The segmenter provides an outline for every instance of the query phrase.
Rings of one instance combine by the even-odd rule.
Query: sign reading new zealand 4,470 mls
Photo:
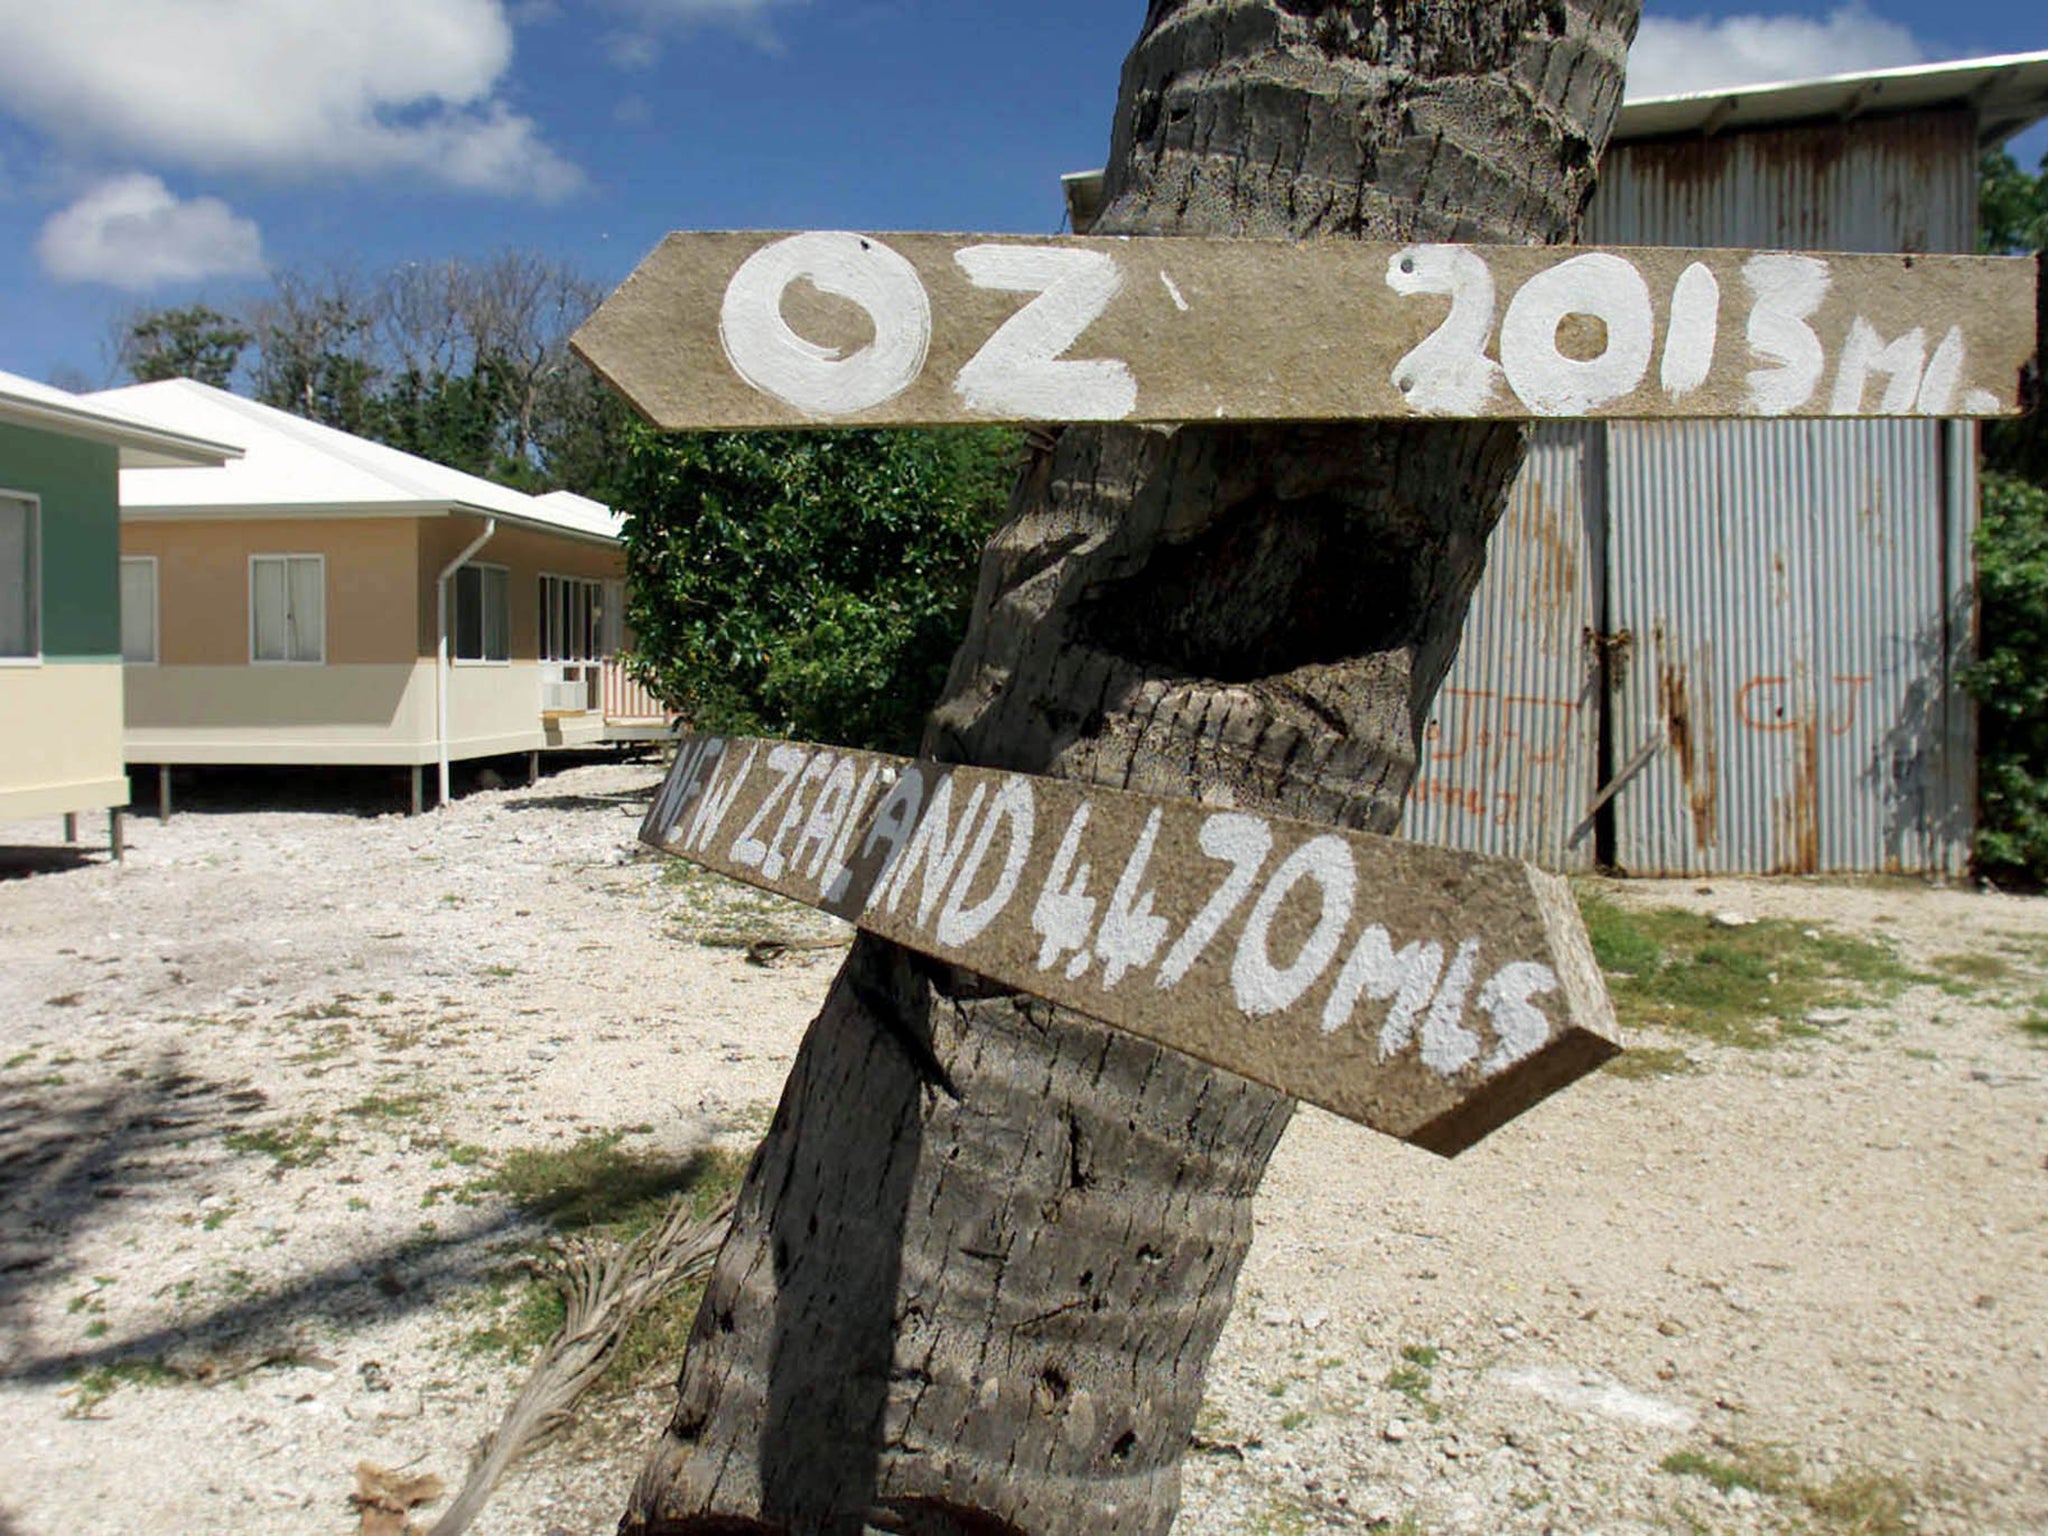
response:
[[[881,936],[1154,1039],[1439,1152],[1454,1153],[1617,1050],[1607,999],[1564,882],[1523,865],[1274,817],[1024,775],[789,742],[688,736],[641,832],[649,844],[841,916]]]

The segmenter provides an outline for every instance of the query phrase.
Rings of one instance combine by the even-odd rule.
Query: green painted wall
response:
[[[113,446],[0,422],[0,490],[32,494],[41,500],[40,539],[42,652],[45,660],[118,659],[120,648],[119,581],[118,452]]]

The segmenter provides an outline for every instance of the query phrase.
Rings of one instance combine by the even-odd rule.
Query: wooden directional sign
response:
[[[1415,245],[1166,238],[1018,238],[953,234],[756,233],[671,234],[573,338],[576,349],[660,427],[695,430],[829,424],[1566,417],[1997,416],[2017,410],[2019,372],[2035,352],[2034,259],[1697,250]]]
[[[884,937],[1149,1038],[1449,1156],[1618,1051],[1608,998],[1566,884],[1523,864],[1262,815],[1039,777],[787,742],[688,735],[640,833],[649,845],[830,912]]]

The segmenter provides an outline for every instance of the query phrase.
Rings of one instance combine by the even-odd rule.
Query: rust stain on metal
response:
[[[1777,808],[1782,855],[1772,874],[1817,874],[1820,868],[1818,723],[1808,711],[1796,730],[1792,785],[1778,800]]]
[[[1705,691],[1710,672],[1704,652],[1695,676],[1684,663],[1662,662],[1659,675],[1660,703],[1671,748],[1677,762],[1693,822],[1695,845],[1702,849],[1712,848],[1718,839],[1715,812],[1718,790],[1718,758],[1714,740],[1712,710]],[[1663,635],[1660,628],[1657,636],[1661,655]],[[1696,685],[1702,694],[1696,701],[1692,695]]]
[[[1523,613],[1534,617],[1545,635],[1553,635],[1576,614],[1579,583],[1579,553],[1567,524],[1568,510],[1551,505],[1539,495],[1530,495],[1517,510],[1514,534],[1532,553]]]

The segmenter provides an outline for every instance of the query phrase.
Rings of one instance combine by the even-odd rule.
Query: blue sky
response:
[[[370,274],[402,261],[533,250],[612,283],[669,228],[833,227],[1050,232],[1061,222],[1057,175],[1102,162],[1120,61],[1143,17],[1143,0],[209,0],[0,0],[0,369],[76,385],[113,383],[108,340],[121,315],[142,307],[206,301],[225,308],[264,286],[266,271],[349,266]],[[2048,6],[2037,0],[1701,3],[1651,0],[1630,73],[1632,95],[2048,48]],[[2016,147],[2031,168],[2048,144],[2039,128]]]

